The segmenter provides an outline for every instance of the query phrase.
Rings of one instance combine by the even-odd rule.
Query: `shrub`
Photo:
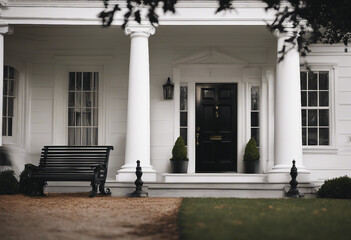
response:
[[[257,150],[257,145],[256,140],[252,137],[247,144],[245,149],[244,160],[245,161],[255,161],[260,159],[260,155],[258,149]]]
[[[341,177],[335,178],[328,180],[325,181],[325,182],[318,191],[317,193],[318,197],[323,198],[342,198],[351,199],[351,178],[347,177],[348,176],[345,176]]]
[[[172,150],[172,158],[169,160],[174,161],[188,161],[187,154],[187,149],[186,149],[184,141],[181,136],[179,136],[176,141]]]
[[[19,186],[18,185],[18,181],[14,175],[15,174],[13,170],[6,170],[1,172],[0,173],[0,195],[6,195],[17,194]]]
[[[32,164],[27,164],[26,163],[25,168],[21,173],[20,176],[19,188],[19,192],[25,195],[33,196],[34,195],[38,195],[40,191],[40,187],[46,183],[40,180],[31,179],[28,175],[32,169],[36,168],[36,166]]]

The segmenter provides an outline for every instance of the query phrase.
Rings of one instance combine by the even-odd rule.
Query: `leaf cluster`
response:
[[[325,182],[318,191],[317,193],[318,197],[323,198],[334,198],[351,199],[351,178],[347,177],[348,176],[345,176],[341,177],[335,178],[328,180],[325,181]]]
[[[18,181],[14,175],[15,174],[13,170],[6,170],[0,172],[0,195],[8,195],[17,194],[18,192],[19,185]]]
[[[36,180],[29,177],[31,171],[36,168],[36,166],[32,164],[27,164],[26,163],[25,168],[21,173],[20,175],[19,188],[19,192],[25,195],[32,196],[37,195],[39,191],[41,185],[43,185],[42,180]]]
[[[266,24],[271,31],[277,30],[281,33],[285,33],[293,29],[292,34],[286,41],[279,53],[280,54],[279,61],[283,60],[285,53],[296,46],[298,43],[298,48],[302,56],[306,56],[306,54],[310,52],[309,45],[317,43],[329,44],[333,44],[342,42],[345,46],[345,52],[347,52],[347,47],[351,37],[351,19],[350,15],[351,9],[351,0],[345,0],[261,0],[267,4],[266,10],[272,10],[276,11],[275,20],[271,23]],[[158,24],[158,16],[156,12],[157,8],[162,8],[164,13],[170,12],[175,13],[176,9],[177,0],[125,0],[128,9],[124,16],[124,23],[121,28],[125,28],[127,23],[132,19],[140,23],[142,19],[141,12],[141,8],[146,9],[146,17],[153,26]],[[101,12],[99,16],[102,20],[103,26],[110,26],[113,20],[115,12],[121,11],[119,4],[115,4],[111,9],[109,0],[104,0],[105,10]],[[233,4],[236,0],[218,0],[218,6],[216,13],[227,10],[234,9]]]
[[[244,159],[244,161],[254,161],[259,160],[260,156],[257,146],[256,140],[252,137],[247,144],[245,148]]]
[[[172,150],[172,158],[169,160],[174,161],[188,161],[187,154],[187,149],[186,149],[184,141],[181,136],[179,136],[176,141]]]

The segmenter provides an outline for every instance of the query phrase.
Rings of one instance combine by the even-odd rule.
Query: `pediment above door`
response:
[[[182,58],[173,61],[173,65],[194,64],[205,64],[203,65],[209,64],[214,65],[221,64],[238,66],[243,67],[245,66],[249,63],[245,61],[236,57],[232,56],[222,53],[216,49],[214,48],[207,48],[205,49],[197,52]]]

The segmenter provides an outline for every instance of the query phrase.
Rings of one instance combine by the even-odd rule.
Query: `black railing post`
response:
[[[295,165],[296,161],[294,160],[292,161],[293,165],[291,169],[290,174],[292,178],[292,180],[290,182],[290,189],[286,194],[287,197],[291,197],[298,198],[304,197],[304,195],[298,191],[300,190],[297,189],[298,181],[296,179],[298,175],[297,169]]]
[[[143,182],[141,179],[142,174],[143,176],[142,169],[140,166],[140,162],[141,161],[137,160],[137,165],[135,175],[136,173],[137,178],[134,183],[135,183],[136,187],[136,189],[131,195],[131,197],[147,197],[148,195],[148,193],[142,190]]]

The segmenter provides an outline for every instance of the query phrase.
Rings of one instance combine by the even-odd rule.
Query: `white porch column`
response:
[[[4,59],[4,35],[10,32],[10,28],[7,23],[1,23],[0,21],[0,112],[2,115],[3,107],[3,79]],[[2,116],[1,114],[0,121],[0,146],[2,146]]]
[[[126,26],[125,33],[131,37],[129,74],[128,101],[127,126],[125,159],[125,163],[117,173],[116,180],[119,181],[126,182],[135,181],[136,177],[135,173],[136,167],[136,161],[140,160],[143,173],[142,177],[143,181],[156,181],[156,172],[150,164],[150,88],[149,65],[149,55],[148,40],[149,36],[155,33],[155,28],[150,25],[141,25],[138,24]]]
[[[300,67],[299,54],[296,43],[294,48],[286,52],[283,60],[277,63],[276,69],[275,92],[275,121],[274,166],[269,172],[268,177],[268,182],[278,182],[287,183],[291,180],[290,171],[292,165],[292,161],[295,160],[298,171],[298,176],[297,180],[300,182],[310,182],[310,172],[304,167],[302,153],[302,139],[301,116],[300,77]],[[279,34],[277,48],[278,52],[283,48],[284,40],[290,37],[292,32],[281,34]],[[288,49],[292,47],[289,43],[286,48]]]

